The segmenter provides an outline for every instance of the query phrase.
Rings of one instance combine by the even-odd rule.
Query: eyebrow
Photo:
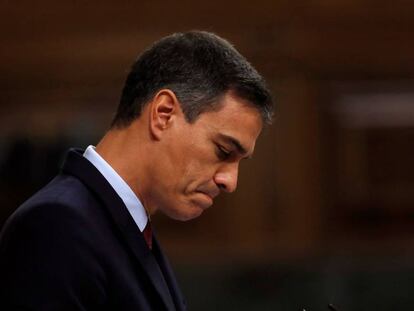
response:
[[[237,149],[238,153],[244,155],[248,153],[247,148],[243,146],[240,142],[240,141],[233,137],[225,134],[219,134],[221,138],[225,140],[229,143],[233,145]],[[244,157],[249,159],[253,156],[250,155],[246,157]]]

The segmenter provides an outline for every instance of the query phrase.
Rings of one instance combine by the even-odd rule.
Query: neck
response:
[[[149,168],[146,154],[148,154],[149,142],[147,138],[139,134],[144,132],[140,131],[138,122],[135,122],[128,127],[121,129],[112,129],[107,132],[95,148],[98,153],[121,177],[125,181],[140,200],[149,214],[152,214],[147,201],[148,188],[146,185],[148,181],[143,176],[151,176],[146,172]]]

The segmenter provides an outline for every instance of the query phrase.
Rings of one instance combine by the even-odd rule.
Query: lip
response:
[[[207,193],[201,191],[196,192],[201,195],[200,198],[202,200],[199,200],[202,208],[205,209],[209,207],[213,204],[214,197],[213,197]]]
[[[221,191],[217,188],[218,189],[198,189],[200,190],[196,191],[204,194],[208,196],[213,200],[214,200],[214,199],[220,192]]]

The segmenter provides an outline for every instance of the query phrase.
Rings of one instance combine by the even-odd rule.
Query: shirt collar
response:
[[[139,199],[129,186],[115,170],[97,153],[93,145],[88,146],[83,155],[83,156],[93,164],[109,183],[122,200],[141,232],[143,231],[148,221],[148,217],[146,211],[144,207]]]

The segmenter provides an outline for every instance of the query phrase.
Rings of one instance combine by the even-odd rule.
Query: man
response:
[[[221,192],[232,192],[236,189],[239,162],[253,153],[255,143],[264,122],[270,122],[272,107],[271,98],[262,78],[252,67],[228,42],[213,34],[204,32],[189,32],[169,36],[157,42],[138,58],[127,78],[118,109],[111,127],[96,147],[90,146],[84,151],[70,149],[60,174],[45,187],[17,209],[8,221],[0,237],[0,304],[12,310],[186,310],[185,304],[172,271],[151,229],[150,216],[158,210],[176,220],[188,220],[198,216],[213,203],[214,198]]]

